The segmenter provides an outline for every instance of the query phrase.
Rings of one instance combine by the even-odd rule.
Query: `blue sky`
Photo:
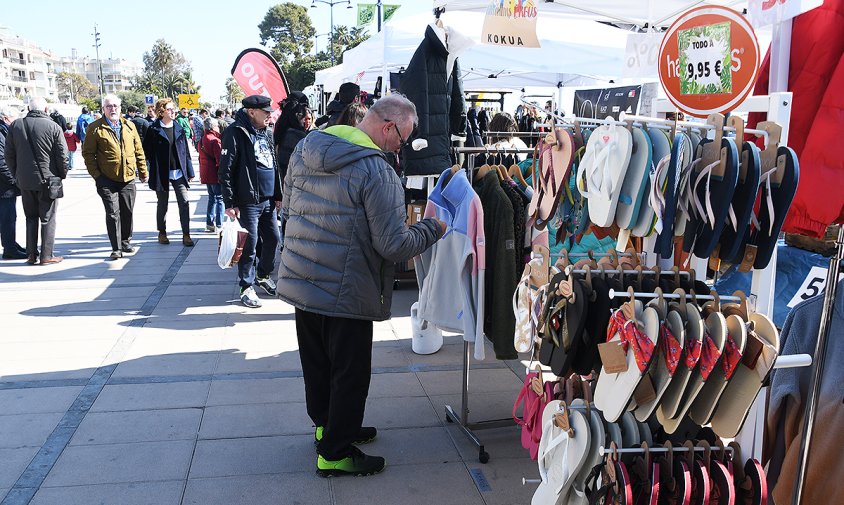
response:
[[[234,2],[230,0],[207,0],[196,2],[149,0],[142,2],[120,2],[37,0],[31,2],[3,1],[0,25],[7,26],[15,33],[60,56],[69,56],[75,47],[79,55],[94,56],[93,25],[97,22],[101,40],[101,57],[120,57],[141,62],[143,53],[151,48],[156,39],[163,38],[181,52],[192,63],[195,78],[205,99],[216,102],[224,92],[224,84],[236,56],[247,47],[259,47],[258,25],[269,8],[281,2],[259,0]],[[334,6],[334,25],[356,23],[357,3],[375,3],[375,0],[352,0],[353,9],[348,9],[345,3]],[[324,4],[317,4],[318,8],[308,9],[318,35],[330,31],[330,7]],[[385,3],[402,5],[396,15],[431,11],[431,0],[386,0]],[[317,39],[318,48],[326,47],[326,36]],[[308,8],[312,0],[292,0]]]

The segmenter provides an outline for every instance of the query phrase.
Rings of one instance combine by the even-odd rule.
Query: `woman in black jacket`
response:
[[[305,124],[305,118],[311,112],[307,96],[298,91],[293,91],[285,100],[279,103],[282,111],[273,131],[273,140],[276,152],[276,158],[283,183],[286,174],[289,160],[292,153],[298,143],[308,133]]]
[[[172,184],[176,196],[179,212],[182,231],[182,242],[185,247],[195,245],[190,236],[190,214],[188,202],[188,183],[194,179],[195,175],[188,147],[186,133],[175,120],[176,113],[173,101],[167,97],[156,101],[155,111],[158,118],[149,127],[143,141],[144,152],[149,165],[149,186],[157,194],[157,216],[158,240],[160,244],[169,244],[166,228],[166,214],[168,209],[169,189]]]

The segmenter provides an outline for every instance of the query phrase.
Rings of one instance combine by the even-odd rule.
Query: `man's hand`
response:
[[[275,206],[277,210],[281,210],[282,206],[282,202],[280,201],[276,201],[275,204]]]
[[[442,233],[441,232],[441,237],[444,236],[447,230],[448,225],[444,222],[440,220],[435,218],[436,221],[439,225],[441,229]]]
[[[233,219],[239,219],[239,208],[235,207],[231,208],[229,208],[225,210],[226,215],[227,215]]]
[[[195,179],[192,177],[188,179],[188,182],[191,182]]]

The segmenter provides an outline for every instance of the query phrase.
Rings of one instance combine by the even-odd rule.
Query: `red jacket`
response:
[[[70,131],[64,131],[63,134],[67,145],[68,151],[76,151],[78,143],[80,143],[79,137],[74,132]]]
[[[800,164],[800,181],[794,201],[784,224],[783,231],[821,237],[829,224],[844,220],[844,175],[844,143],[841,138],[844,131],[844,31],[844,0],[825,0],[824,5],[795,18],[793,23],[788,88],[793,94],[788,144],[797,153]],[[755,94],[762,95],[768,92],[770,60],[769,51],[760,70],[760,78],[756,85]],[[759,114],[751,114],[749,125],[761,119]]]
[[[199,146],[200,182],[203,184],[219,184],[218,173],[220,164],[221,150],[221,137],[218,132],[211,130],[204,134],[200,141]]]

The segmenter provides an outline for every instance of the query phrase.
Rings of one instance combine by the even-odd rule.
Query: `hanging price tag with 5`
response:
[[[730,23],[726,22],[700,26],[678,31],[677,35],[680,60],[679,70],[680,78],[680,90],[682,95],[704,95],[732,93]]]

